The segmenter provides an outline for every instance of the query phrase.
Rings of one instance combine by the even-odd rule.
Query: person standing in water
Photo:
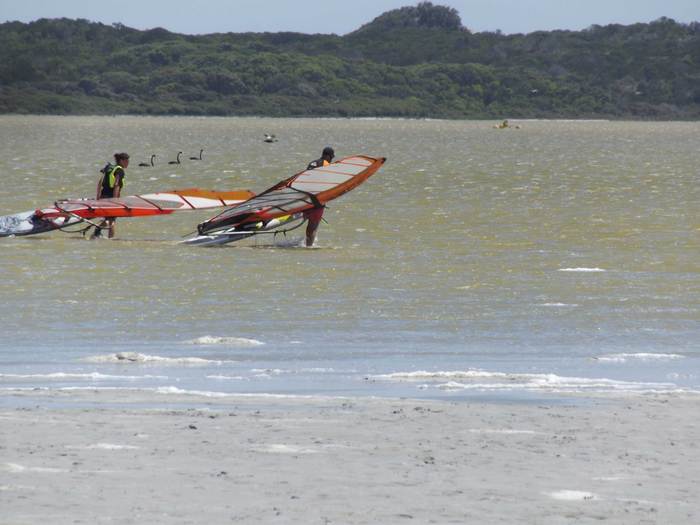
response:
[[[108,164],[103,168],[101,177],[97,187],[97,199],[118,198],[124,185],[125,171],[129,164],[129,155],[126,153],[116,153],[114,157],[116,165]],[[115,218],[110,218],[102,220],[104,221],[96,228],[93,234],[93,238],[101,236],[101,232],[103,228],[107,228],[109,232],[108,237],[113,239],[115,232]]]
[[[306,231],[306,246],[309,247],[313,246],[318,228],[324,212],[325,206],[321,205],[313,208],[304,212],[304,217],[307,219],[308,223]],[[317,168],[330,165],[335,155],[332,147],[328,146],[323,149],[321,157],[309,163],[306,170],[311,170]]]

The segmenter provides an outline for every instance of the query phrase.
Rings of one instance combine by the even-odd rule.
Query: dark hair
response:
[[[121,160],[127,160],[129,159],[129,155],[127,153],[123,152],[121,153],[115,153],[114,156],[115,160],[117,163]]]
[[[333,148],[329,146],[328,146],[324,148],[322,152],[322,156],[328,156],[332,159],[335,156]]]

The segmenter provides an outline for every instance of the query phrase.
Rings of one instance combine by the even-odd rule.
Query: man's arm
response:
[[[100,199],[101,198],[102,190],[105,174],[103,174],[99,179],[97,186],[96,193],[96,199]]]
[[[124,173],[123,170],[118,170],[115,174],[115,184],[113,193],[113,197],[116,198],[120,197],[121,190],[123,185],[123,177]]]

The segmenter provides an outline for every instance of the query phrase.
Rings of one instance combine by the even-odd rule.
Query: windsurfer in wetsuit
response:
[[[125,171],[129,164],[129,155],[126,153],[117,153],[114,155],[115,165],[108,164],[103,168],[101,177],[97,187],[97,199],[118,198],[124,185]],[[93,234],[93,238],[100,236],[103,228],[109,229],[108,237],[113,238],[115,231],[115,218],[108,218],[103,221]]]
[[[325,207],[321,205],[313,208],[304,212],[304,216],[308,221],[306,232],[306,246],[308,247],[313,246],[316,237],[316,233],[324,212]],[[323,149],[321,157],[309,163],[306,170],[311,170],[316,168],[330,165],[335,155],[332,147],[328,146]]]

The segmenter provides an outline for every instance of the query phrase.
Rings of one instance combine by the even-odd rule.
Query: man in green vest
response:
[[[97,187],[97,199],[118,198],[124,185],[125,171],[129,164],[129,155],[126,153],[117,153],[114,155],[115,165],[108,164],[103,168],[101,177]],[[93,234],[93,238],[101,236],[101,229],[106,228],[109,230],[108,237],[113,239],[115,232],[115,218],[104,219],[99,228],[98,226]]]

